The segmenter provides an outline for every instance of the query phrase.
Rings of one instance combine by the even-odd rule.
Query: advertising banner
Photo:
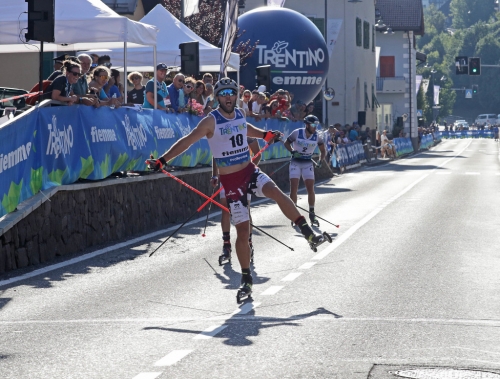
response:
[[[412,153],[413,152],[413,148],[412,143],[410,138],[394,138],[393,141],[395,145],[396,153],[396,157],[399,157],[403,155]]]
[[[97,108],[81,106],[64,107],[38,108],[0,129],[0,217],[15,210],[19,203],[42,191],[58,185],[71,184],[80,179],[101,180],[118,171],[146,171],[145,161],[152,155],[156,158],[167,150],[178,140],[191,132],[202,118],[188,114],[171,115],[161,111],[151,110],[138,111],[130,108],[121,108],[112,110],[107,107]],[[198,165],[211,166],[211,154],[206,137],[201,139],[170,163],[174,167],[194,167]],[[282,121],[275,119],[252,122],[255,126],[268,130],[279,130],[287,136],[295,129],[303,127],[303,122]],[[270,146],[263,154],[264,160],[291,156],[281,142]],[[264,142],[259,140],[260,146],[264,147]]]

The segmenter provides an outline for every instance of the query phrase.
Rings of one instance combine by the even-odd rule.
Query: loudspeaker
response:
[[[187,42],[179,44],[179,47],[181,55],[181,73],[185,75],[200,75],[199,62],[199,42]]]
[[[271,72],[270,70],[271,66],[269,65],[263,65],[265,66],[260,66],[256,67],[256,72],[257,86],[264,85],[266,86],[266,91],[267,91],[271,93]]]
[[[397,127],[402,127],[404,126],[403,121],[403,117],[397,117],[397,121],[396,123]]]
[[[358,124],[360,127],[364,125],[366,125],[366,111],[358,111]]]
[[[28,30],[25,34],[26,41],[33,40],[47,42],[55,42],[54,33],[54,0],[25,0],[28,4]]]

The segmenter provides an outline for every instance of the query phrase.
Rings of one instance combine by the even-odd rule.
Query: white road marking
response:
[[[263,292],[260,294],[263,296],[268,296],[273,295],[280,291],[285,286],[271,286]]]
[[[134,377],[133,379],[154,379],[161,375],[163,373],[161,372],[143,372]]]
[[[435,173],[437,174],[435,175],[449,175],[452,173],[448,171],[441,172],[443,171],[439,171]]]
[[[287,275],[287,276],[280,280],[283,281],[292,281],[299,277],[301,274],[302,276],[302,272],[298,272],[294,273],[291,273]]]
[[[208,339],[212,338],[227,327],[227,325],[216,325],[208,328],[204,331],[193,338],[193,339],[197,340],[201,340]]]
[[[379,206],[337,238],[334,242],[312,258],[314,260],[321,260],[327,256],[336,249],[359,229],[367,223],[390,204],[405,194],[427,177],[433,172],[435,172],[439,169],[458,156],[466,149],[470,146],[471,142],[471,141],[457,154],[444,162],[428,173],[422,176],[400,192]]]
[[[254,302],[250,303],[246,303],[238,309],[231,314],[232,315],[243,315],[248,313],[257,307],[262,303],[259,302]]]
[[[154,366],[160,366],[160,367],[173,365],[182,359],[193,351],[194,350],[174,350],[164,357],[155,363]],[[149,379],[149,377],[146,377],[142,378],[142,377],[139,379]],[[151,377],[151,379],[156,378],[156,375],[155,377]]]
[[[305,263],[297,269],[301,270],[304,270],[309,269],[314,266],[317,262],[307,262]]]

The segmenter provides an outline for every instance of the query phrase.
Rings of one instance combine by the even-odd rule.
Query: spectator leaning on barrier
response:
[[[290,110],[292,117],[292,121],[297,121],[302,120],[305,116],[305,109],[306,107],[304,103],[300,100],[298,100],[290,109]]]
[[[53,59],[54,63],[53,67],[54,71],[50,74],[47,80],[53,80],[58,76],[62,74],[63,62],[70,56],[66,54],[63,54]]]
[[[158,63],[156,71],[156,77],[149,80],[146,85],[145,92],[145,96],[143,106],[143,108],[150,109],[154,109],[154,82],[156,79],[157,87],[157,109],[166,111],[170,114],[172,112],[170,99],[168,90],[166,85],[164,81],[167,74],[167,65],[163,63]]]
[[[186,77],[185,80],[183,88],[179,92],[179,112],[183,112],[187,111],[187,107],[191,98],[191,94],[193,93],[195,86],[195,80],[190,77]]]
[[[111,106],[118,107],[121,105],[121,101],[117,99],[112,99],[107,96],[103,89],[106,84],[109,80],[110,75],[110,71],[107,67],[103,66],[99,66],[94,69],[92,73],[93,77],[91,82],[89,84],[89,94],[94,95],[97,100],[95,106]]]
[[[94,99],[75,95],[73,91],[72,86],[77,82],[81,75],[81,68],[79,64],[69,60],[68,60],[63,63],[63,69],[65,74],[58,76],[47,88],[45,92],[46,93],[45,98],[47,98],[65,103],[69,105],[77,104],[92,105],[94,104]]]
[[[64,74],[64,67],[61,67],[60,69],[53,72],[47,79],[48,80],[52,81],[59,76],[63,74]],[[68,60],[71,61],[80,65],[81,62],[80,62],[78,58],[74,56],[71,56],[63,55],[68,58],[64,61]]]
[[[127,92],[127,99],[128,103],[134,104],[138,104],[142,105],[144,102],[144,93],[145,87],[142,83],[143,75],[135,70],[128,75],[128,79],[133,85],[133,89]]]
[[[90,54],[90,55],[92,59],[91,68],[94,68],[98,66],[98,62],[97,64],[99,57],[99,55],[94,53],[95,54]]]
[[[109,81],[110,85],[109,92],[109,97],[112,98],[116,98],[121,100],[119,101],[122,101],[123,95],[123,86],[120,82],[120,75],[119,71],[115,69],[111,69],[111,76]]]
[[[239,102],[239,107],[245,111],[245,115],[248,116],[249,114],[249,102],[252,95],[250,90],[244,90],[242,94],[241,98]]]
[[[90,70],[92,59],[89,55],[85,54],[79,54],[78,58],[80,62],[82,76],[78,80],[73,86],[73,91],[76,95],[81,96],[85,96],[88,92],[88,85],[87,74]]]
[[[212,74],[208,73],[204,73],[202,80],[204,84],[212,84],[213,86],[213,78]]]
[[[177,112],[179,111],[179,93],[183,88],[185,80],[185,76],[181,73],[179,73],[174,76],[173,82],[169,85],[167,87],[168,93],[170,97],[171,106],[174,111]]]
[[[387,156],[394,158],[396,157],[395,145],[392,142],[387,136],[387,130],[384,130],[381,136],[381,150],[382,158],[385,158],[387,154]]]

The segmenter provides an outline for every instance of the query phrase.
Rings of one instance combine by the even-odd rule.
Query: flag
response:
[[[439,96],[440,86],[434,85],[434,105],[438,105],[439,103]]]
[[[232,49],[233,44],[236,36],[237,30],[238,6],[238,0],[228,0],[226,6],[225,16],[224,23],[224,33],[222,42],[221,53],[220,77],[227,77],[227,67]]]
[[[338,37],[340,32],[343,21],[343,19],[328,19],[327,26],[327,46],[330,58],[332,55],[332,53]]]
[[[199,0],[183,0],[184,4],[184,17],[188,17],[197,13],[199,13]]]
[[[283,7],[284,7],[285,0],[268,0],[267,3],[268,6]]]

